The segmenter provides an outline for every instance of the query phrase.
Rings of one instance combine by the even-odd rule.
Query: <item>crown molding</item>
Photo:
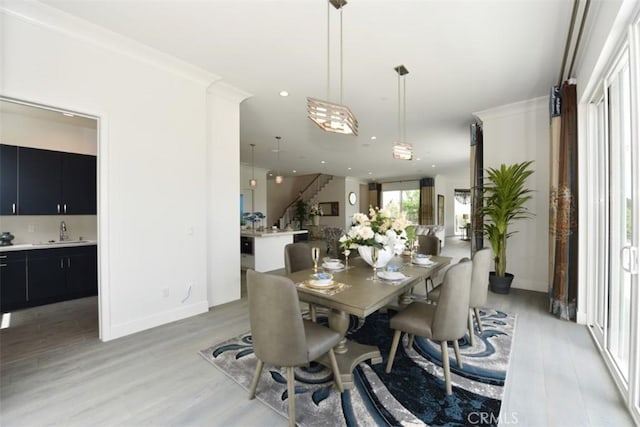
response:
[[[30,24],[56,32],[77,40],[120,54],[180,76],[205,86],[222,79],[220,76],[126,37],[50,6],[37,2],[13,1],[13,2],[0,2],[0,13],[5,15],[14,17]]]
[[[548,108],[549,97],[547,96],[540,97],[508,104],[472,113],[474,117],[476,117],[482,121],[500,118],[509,116],[525,114],[526,113]]]
[[[215,81],[207,88],[207,92],[212,95],[218,97],[222,98],[235,103],[240,103],[244,100],[248,98],[254,96],[247,92],[237,88],[223,81]]]

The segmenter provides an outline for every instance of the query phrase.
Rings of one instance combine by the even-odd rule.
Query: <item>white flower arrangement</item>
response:
[[[313,216],[322,216],[323,214],[323,212],[318,203],[315,203],[311,205],[310,210],[310,215]]]
[[[401,212],[397,217],[392,216],[388,210],[370,207],[368,216],[362,213],[357,213],[353,215],[353,225],[349,230],[347,234],[342,236],[339,240],[343,249],[355,249],[361,246],[367,246],[376,247],[380,249],[385,248],[392,250],[394,253],[399,254],[404,250],[407,237],[406,228],[411,224],[407,219],[405,213]]]

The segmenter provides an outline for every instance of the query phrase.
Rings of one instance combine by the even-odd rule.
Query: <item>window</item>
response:
[[[404,211],[408,220],[417,224],[419,221],[418,213],[419,209],[420,193],[420,189],[417,188],[413,189],[389,190],[385,191],[383,188],[381,201],[382,207],[388,209]],[[397,214],[397,211],[392,213]]]

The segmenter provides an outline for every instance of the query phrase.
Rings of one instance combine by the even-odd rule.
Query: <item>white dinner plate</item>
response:
[[[328,265],[323,263],[322,266],[322,267],[327,269],[334,270],[344,268],[344,264],[341,263],[337,264],[332,264]]]
[[[384,280],[395,281],[403,280],[407,278],[404,274],[400,272],[385,271],[381,271],[377,273],[378,277]]]
[[[319,289],[330,289],[336,286],[337,284],[336,282],[332,280],[328,283],[323,281],[322,283],[318,283],[314,280],[310,280],[305,283],[309,286],[309,287]]]

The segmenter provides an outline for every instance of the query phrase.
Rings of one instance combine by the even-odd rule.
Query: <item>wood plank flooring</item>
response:
[[[246,299],[216,307],[206,313],[106,343],[97,339],[97,298],[87,298],[13,313],[10,328],[0,330],[0,425],[5,426],[31,426],[54,425],[79,426],[165,426],[284,426],[288,421],[256,400],[249,401],[245,391],[198,355],[199,350],[248,330],[249,325]],[[502,425],[541,426],[629,426],[633,424],[585,327],[556,319],[547,314],[547,296],[541,293],[514,290],[508,295],[489,294],[488,306],[519,314],[501,417]],[[457,259],[465,255],[469,245],[449,238],[443,254]]]

